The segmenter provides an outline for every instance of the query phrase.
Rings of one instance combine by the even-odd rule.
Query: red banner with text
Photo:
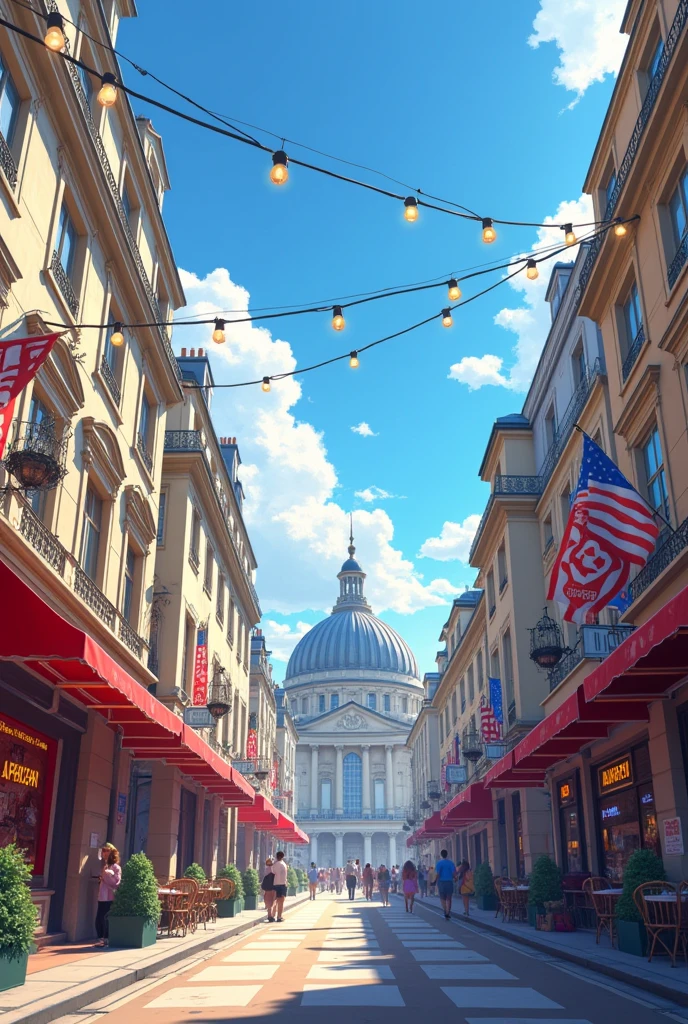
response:
[[[3,455],[14,408],[15,399],[33,378],[49,353],[59,333],[54,333],[49,335],[0,341],[0,458]]]
[[[207,702],[208,676],[207,627],[203,626],[198,629],[194,664],[193,687],[193,706],[205,706]]]

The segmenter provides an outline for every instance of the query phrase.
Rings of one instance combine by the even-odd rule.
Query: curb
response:
[[[189,959],[198,953],[259,926],[265,925],[265,921],[257,919],[252,921],[245,921],[236,927],[221,934],[208,935],[191,947],[178,947],[168,955],[146,966],[128,971],[125,975],[107,980],[99,981],[61,999],[59,992],[51,998],[51,1005],[38,1008],[33,1012],[26,1006],[18,1010],[0,1010],[0,1021],[4,1024],[47,1024],[59,1018],[76,1012],[91,1004],[126,988],[160,972],[181,961]],[[296,899],[285,909],[292,910],[308,899],[308,894],[304,894],[302,899]]]

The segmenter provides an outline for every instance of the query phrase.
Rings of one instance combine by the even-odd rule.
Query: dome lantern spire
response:
[[[372,611],[363,593],[363,587],[366,576],[354,556],[356,550],[354,545],[353,528],[353,516],[350,512],[350,532],[348,552],[349,557],[342,565],[338,578],[340,582],[340,594],[333,609],[335,612],[354,606],[363,611]]]

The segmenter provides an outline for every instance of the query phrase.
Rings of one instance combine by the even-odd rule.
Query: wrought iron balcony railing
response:
[[[137,433],[136,446],[138,452],[149,474],[152,474],[153,465],[153,461],[151,453],[148,450],[145,440],[140,433]]]
[[[45,526],[38,517],[28,505],[23,505],[20,520],[20,532],[38,553],[60,576],[64,575],[66,560],[66,551],[56,538]]]
[[[548,677],[550,692],[554,689],[584,660],[604,660],[629,635],[635,630],[634,626],[625,624],[613,626],[593,624],[585,624],[580,627],[577,641],[573,648],[568,651],[557,665],[548,672]]]
[[[123,616],[119,616],[119,637],[139,659],[143,656],[144,641],[136,632],[129,623]]]
[[[0,135],[0,165],[12,189],[16,188],[18,177],[18,172],[15,160],[9,146],[1,132]]]
[[[543,481],[541,475],[525,475],[497,474],[495,478],[493,491],[489,498],[473,541],[469,555],[469,561],[478,544],[496,497],[509,496],[509,495],[538,496],[543,492]]]
[[[104,355],[101,361],[100,371],[109,391],[117,406],[119,407],[121,399],[121,391],[120,386],[110,365]]]
[[[641,325],[630,347],[622,365],[622,381],[625,382],[637,360],[641,349],[645,340],[644,327]]]
[[[688,259],[688,233],[686,233],[681,242],[668,269],[668,284],[671,289],[676,282],[683,267]]]
[[[648,561],[645,566],[630,584],[631,599],[635,601],[688,546],[688,518],[683,521],[674,533],[669,534],[668,538]]]
[[[605,372],[603,363],[598,356],[591,366],[587,367],[562,416],[558,425],[552,442],[540,469],[540,476],[543,490],[552,474],[563,452],[566,445],[594,387],[596,381],[600,374]]]
[[[74,590],[84,601],[109,628],[114,630],[117,617],[117,610],[80,566],[75,566]]]
[[[205,452],[205,445],[203,439],[202,432],[198,430],[165,430],[164,451],[188,451]]]
[[[79,308],[79,303],[70,280],[62,265],[58,253],[54,251],[51,258],[50,269],[65,301],[74,318],[78,318]]]
[[[192,546],[189,551],[188,559],[191,566],[195,573],[198,573],[200,565],[200,561],[198,552]]]

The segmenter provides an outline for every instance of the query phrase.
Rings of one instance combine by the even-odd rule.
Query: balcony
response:
[[[542,477],[538,475],[510,475],[500,474],[495,476],[494,489],[490,496],[474,538],[469,555],[469,562],[478,544],[496,498],[507,496],[538,496],[542,493],[543,487]]]
[[[574,647],[565,654],[560,661],[548,674],[549,688],[551,693],[583,660],[604,660],[629,634],[633,632],[635,627],[627,625],[608,626],[591,624],[580,626],[578,639]]]
[[[9,147],[3,135],[0,132],[0,165],[13,191],[16,187],[18,178],[18,172],[15,160]]]
[[[191,567],[196,574],[198,574],[200,563],[199,555],[197,551],[194,547],[191,547],[189,551],[188,559]]]
[[[631,600],[635,601],[688,546],[688,519],[686,519],[665,541],[648,561],[644,567],[630,584]]]
[[[587,367],[562,416],[549,449],[540,469],[540,475],[543,490],[552,474],[573,431],[574,427],[587,403],[589,397],[600,374],[605,372],[604,364],[598,357],[591,366]]]
[[[670,290],[673,287],[677,280],[683,267],[688,259],[688,233],[686,233],[683,238],[671,263],[668,269],[668,282]]]
[[[50,264],[50,269],[65,302],[73,317],[77,320],[79,312],[79,302],[74,291],[72,284],[66,272],[63,267],[57,252],[53,251]]]
[[[373,811],[365,813],[351,812],[348,811],[342,814],[336,814],[333,809],[325,809],[327,810],[309,811],[311,810],[300,811],[298,815],[298,819],[335,821],[405,821],[407,816],[406,812],[397,810],[388,812],[386,811]]]
[[[644,329],[641,325],[630,347],[622,365],[622,381],[625,382],[630,374],[638,358],[641,349],[645,341]]]
[[[119,408],[121,398],[121,391],[120,386],[110,365],[104,355],[101,362],[100,372],[113,399]]]
[[[137,451],[149,474],[152,474],[153,464],[152,456],[148,450],[146,442],[140,433],[137,433],[136,446]]]
[[[66,563],[66,551],[59,542],[28,505],[24,505],[22,509],[19,528],[21,533],[38,554],[61,576],[63,577]]]

